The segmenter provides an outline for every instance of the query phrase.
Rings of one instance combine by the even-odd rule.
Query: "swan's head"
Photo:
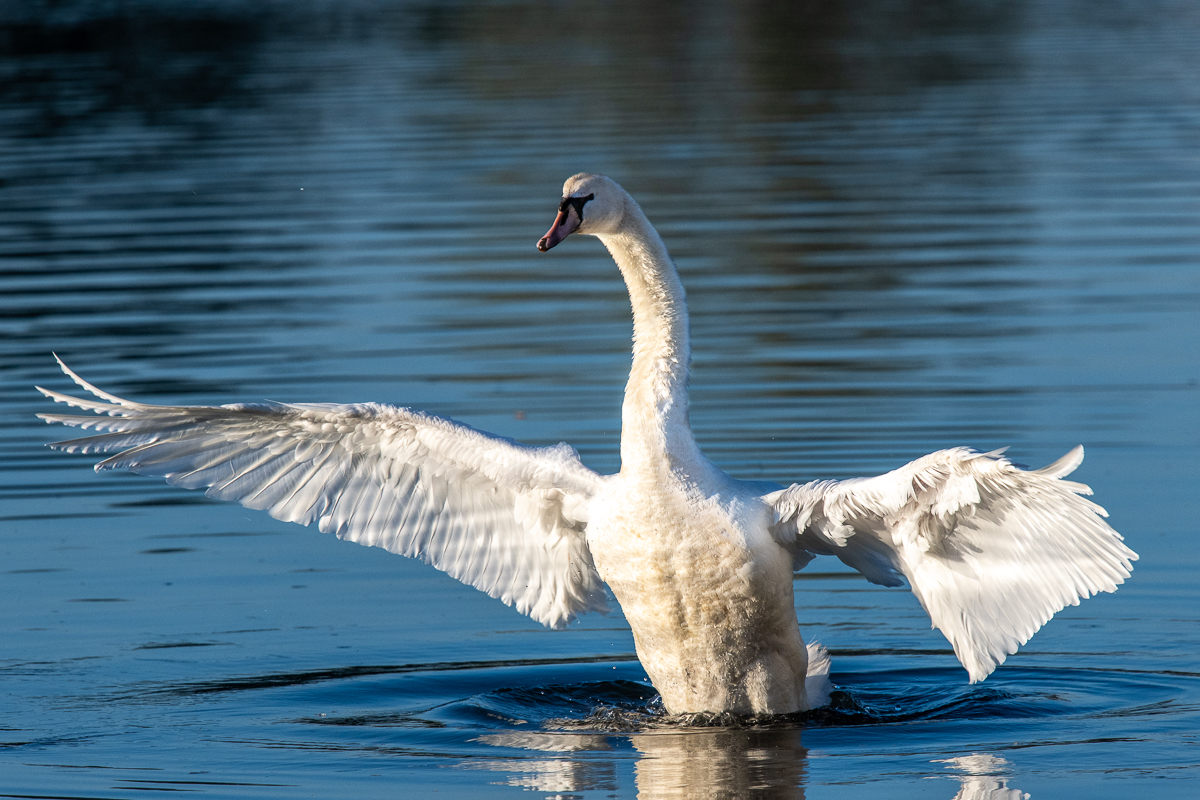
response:
[[[558,213],[549,231],[536,244],[542,253],[551,249],[572,233],[598,235],[617,232],[625,216],[629,196],[616,182],[605,176],[585,173],[580,173],[568,179],[563,186],[563,196]]]

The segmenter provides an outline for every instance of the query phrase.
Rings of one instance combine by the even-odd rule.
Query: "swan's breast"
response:
[[[609,494],[594,506],[587,537],[599,575],[611,586],[634,633],[638,655],[671,710],[762,706],[745,702],[747,673],[764,659],[772,661],[776,678],[793,694],[797,670],[802,681],[806,663],[795,617],[790,556],[773,540],[767,528],[770,513],[757,497],[744,497],[729,491],[706,492],[702,487],[668,479],[645,486],[617,481]]]

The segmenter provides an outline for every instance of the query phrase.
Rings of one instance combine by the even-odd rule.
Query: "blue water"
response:
[[[1184,2],[705,3],[16,3],[0,6],[0,679],[0,797],[141,798],[182,791],[205,797],[560,797],[1061,798],[1194,797],[1200,773],[1200,605],[1197,550],[1200,363],[1200,6]],[[573,238],[547,256],[533,250],[554,215],[563,178],[582,169],[610,173],[637,197],[675,254],[693,312],[693,425],[709,456],[735,476],[787,481],[877,474],[942,446],[1008,447],[1015,461],[1039,467],[1081,442],[1089,455],[1079,473],[1142,559],[1121,591],[1064,610],[986,682],[974,687],[908,591],[883,589],[820,559],[795,580],[801,631],[833,651],[834,708],[759,724],[662,718],[619,610],[554,633],[423,565],[125,474],[93,475],[89,461],[43,448],[62,435],[33,418],[50,407],[31,386],[68,390],[51,351],[102,387],[149,402],[382,401],[428,409],[535,445],[568,440],[597,471],[617,469],[620,396],[629,360],[628,304],[617,272],[597,241]]]

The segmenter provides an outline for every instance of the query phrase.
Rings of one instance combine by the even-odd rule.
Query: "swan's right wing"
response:
[[[905,577],[937,629],[945,634],[974,683],[985,678],[1059,610],[1102,591],[1111,592],[1129,575],[1137,555],[1122,543],[1122,537],[1103,521],[1104,510],[1079,495],[1092,493],[1086,485],[1063,480],[1084,458],[1081,446],[1045,469],[1021,471],[998,453],[980,453],[964,448],[939,451],[879,477],[797,484],[764,497],[777,515],[773,531],[801,565],[815,554],[834,555],[875,583],[897,587]]]
[[[408,409],[375,404],[339,405],[244,404],[220,406],[157,406],[126,401],[88,384],[63,365],[63,370],[82,387],[107,402],[72,397],[38,387],[47,397],[102,416],[39,414],[44,420],[101,432],[96,435],[51,445],[71,453],[120,452],[95,466],[97,470],[122,468],[164,478],[174,486],[206,489],[209,496],[266,511],[277,519],[307,524],[316,520],[321,532],[422,560],[551,627],[563,627],[580,612],[607,610],[606,597],[584,537],[588,504],[603,479],[583,465],[570,446],[530,447],[477,431],[451,420]]]

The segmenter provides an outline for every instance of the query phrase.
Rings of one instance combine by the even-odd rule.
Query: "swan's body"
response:
[[[54,399],[102,416],[41,415],[49,421],[98,430],[98,435],[56,445],[77,452],[121,451],[96,469],[124,467],[233,501],[355,541],[418,557],[552,627],[562,627],[579,613],[606,608],[601,579],[611,587],[633,631],[639,658],[670,712],[787,713],[819,705],[829,660],[801,640],[795,612],[791,572],[818,554],[836,555],[874,582],[894,586],[906,577],[935,625],[945,633],[973,681],[980,681],[1062,607],[1123,583],[1137,557],[1102,520],[1103,510],[1080,497],[1088,487],[1060,480],[1083,460],[1080,447],[1046,469],[1023,472],[998,455],[959,449],[940,451],[878,478],[778,486],[734,480],[709,462],[696,446],[688,420],[688,322],[683,289],[662,241],[632,198],[604,176],[577,175],[567,181],[557,220],[538,246],[547,251],[573,232],[597,235],[612,254],[628,286],[634,316],[634,357],[622,411],[621,472],[603,477],[584,467],[571,447],[530,448],[422,412],[377,405],[240,405],[213,407],[152,406],[122,400],[68,374],[105,403],[40,390]]]

